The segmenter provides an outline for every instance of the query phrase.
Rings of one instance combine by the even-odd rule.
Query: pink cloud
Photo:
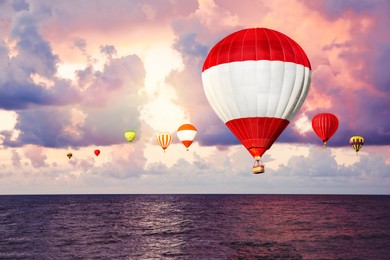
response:
[[[35,168],[39,168],[48,166],[48,164],[46,162],[47,157],[44,152],[44,150],[42,147],[36,146],[26,146],[24,149],[24,154],[30,161],[31,165]]]

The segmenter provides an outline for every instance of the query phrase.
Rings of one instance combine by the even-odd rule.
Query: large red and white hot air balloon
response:
[[[260,162],[260,158],[272,145],[284,130],[302,105],[308,93],[311,77],[311,65],[303,49],[293,40],[287,36],[277,31],[264,28],[251,28],[234,32],[223,39],[212,48],[205,61],[202,71],[202,78],[205,94],[213,110],[245,147],[256,160],[253,169],[254,174],[264,172],[264,168]]]
[[[197,133],[197,130],[195,126],[191,124],[182,124],[177,130],[177,134],[178,138],[183,144],[187,149],[187,151],[189,150],[189,146],[192,144],[195,137]]]
[[[165,151],[171,143],[172,141],[172,137],[170,133],[166,132],[161,132],[163,133],[159,133],[159,135],[157,137],[157,143],[161,146],[165,154]]]

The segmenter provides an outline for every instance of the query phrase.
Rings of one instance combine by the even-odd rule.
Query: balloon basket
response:
[[[252,172],[254,173],[252,174],[260,174],[265,172],[264,166],[253,166]]]
[[[264,166],[260,160],[260,157],[258,156],[253,157],[255,158],[255,162],[252,169],[253,174],[260,174],[265,172]]]

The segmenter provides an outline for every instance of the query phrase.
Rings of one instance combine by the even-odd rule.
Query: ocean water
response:
[[[0,196],[0,259],[390,259],[390,196],[342,195],[39,195],[35,196],[26,195],[22,196]]]

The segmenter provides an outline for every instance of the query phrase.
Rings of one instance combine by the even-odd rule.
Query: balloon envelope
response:
[[[323,141],[324,145],[325,147],[327,142],[333,135],[334,135],[338,128],[339,124],[338,118],[334,115],[329,113],[321,113],[313,117],[312,122],[312,127],[317,136]]]
[[[157,142],[162,148],[165,151],[168,147],[172,141],[172,137],[170,133],[164,132],[162,133],[160,133],[157,137]]]
[[[95,151],[94,149],[94,154],[97,156],[99,156],[100,152],[100,150],[96,149]]]
[[[178,138],[188,150],[189,146],[192,144],[195,137],[197,133],[197,130],[195,126],[191,124],[182,124],[177,130],[177,134]]]
[[[251,28],[238,31],[229,35],[216,44],[209,53],[204,63],[202,71],[202,80],[205,94],[210,105],[216,114],[254,157],[262,156],[266,150],[270,148],[275,141],[284,130],[302,105],[308,93],[311,76],[311,65],[304,51],[297,43],[287,36],[279,32],[264,28]]]
[[[124,135],[125,137],[128,142],[131,142],[135,139],[136,135],[135,131],[133,130],[130,130],[126,131]]]
[[[73,154],[71,152],[67,153],[68,160],[69,159],[71,158]]]

